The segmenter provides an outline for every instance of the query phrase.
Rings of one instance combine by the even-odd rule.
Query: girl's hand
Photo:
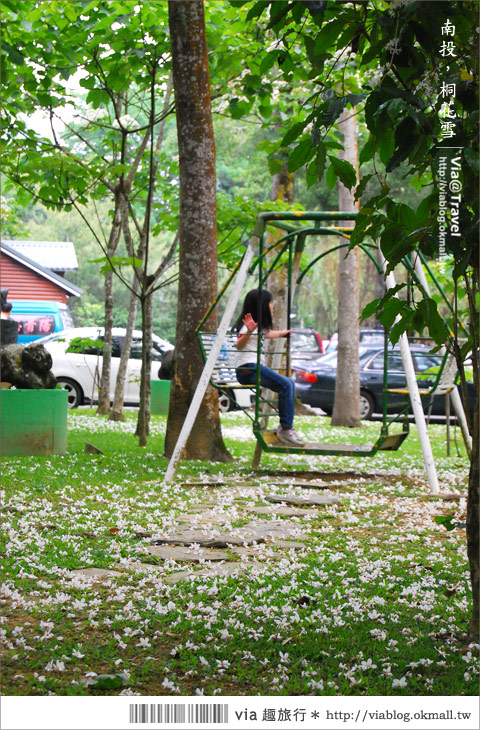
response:
[[[252,333],[257,327],[257,322],[255,322],[251,314],[247,313],[244,319],[242,320],[244,325],[245,325],[249,333]]]

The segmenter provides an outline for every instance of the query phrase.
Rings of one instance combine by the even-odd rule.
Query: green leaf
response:
[[[323,142],[317,146],[317,152],[315,162],[316,166],[316,170],[317,176],[319,180],[323,177],[326,161],[326,148]]]
[[[375,299],[366,305],[363,309],[361,315],[361,319],[362,321],[371,317],[377,314],[378,303],[380,302],[380,299]]]
[[[288,164],[288,172],[294,172],[298,169],[306,164],[311,158],[315,152],[315,148],[311,144],[311,140],[307,138],[294,148],[289,157]]]
[[[284,162],[283,160],[277,157],[269,157],[268,159],[268,163],[269,171],[271,175],[274,175],[280,172],[282,169]]]
[[[452,524],[452,520],[454,519],[454,515],[438,515],[434,517],[435,524],[443,525],[448,531],[455,529],[455,525]]]
[[[283,138],[281,142],[281,146],[288,146],[300,136],[305,128],[308,122],[307,120],[303,120],[303,121],[295,123],[286,133]]]
[[[360,166],[372,158],[374,153],[375,147],[375,140],[371,135],[362,148],[359,157],[359,164]]]
[[[329,158],[335,174],[341,181],[346,188],[350,189],[356,185],[357,181],[356,172],[351,163],[345,160],[341,160],[329,154]]]
[[[261,0],[254,3],[254,4],[248,13],[246,19],[247,21],[259,17],[263,12],[270,4],[270,2],[266,2]]]
[[[326,177],[326,183],[330,190],[332,190],[335,188],[337,181],[337,177],[335,171],[335,170],[332,164],[331,163],[327,170]]]
[[[6,51],[10,61],[15,65],[22,65],[25,63],[25,59],[21,52],[4,42],[3,41],[2,48],[5,52]]]
[[[81,353],[84,349],[89,348],[95,348],[102,349],[105,343],[101,340],[95,340],[88,337],[76,337],[71,340],[67,349],[66,350],[67,353]]]
[[[362,176],[360,182],[355,191],[355,200],[360,200],[365,191],[367,185],[370,180],[374,175],[373,174],[369,174]]]
[[[345,25],[345,21],[343,17],[331,21],[323,26],[321,30],[317,35],[315,43],[315,55],[319,55],[325,53],[332,56],[333,50],[337,47],[336,44]]]
[[[70,22],[75,23],[77,19],[78,16],[76,11],[75,8],[72,3],[68,2],[64,2],[63,5],[63,13],[64,11],[66,17]]]
[[[268,52],[263,58],[259,70],[260,74],[266,74],[274,65],[277,59],[277,53],[273,52]]]
[[[379,139],[378,147],[380,158],[384,165],[387,166],[389,162],[393,155],[395,148],[395,138],[393,130],[389,130],[384,136]]]

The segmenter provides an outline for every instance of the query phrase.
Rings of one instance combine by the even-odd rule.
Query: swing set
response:
[[[288,265],[288,284],[284,313],[289,323],[295,284],[295,273],[299,267],[299,261],[308,236],[338,236],[343,239],[340,243],[318,254],[297,277],[298,286],[314,265],[329,254],[349,247],[351,228],[335,225],[337,221],[354,220],[357,214],[353,212],[295,212],[260,212],[249,246],[197,327],[197,338],[205,363],[203,372],[168,467],[165,479],[171,482],[208,383],[234,401],[233,389],[252,389],[251,385],[241,386],[236,379],[235,366],[236,337],[229,329],[247,277],[256,273],[259,289],[265,288],[269,276],[278,266]],[[453,403],[465,439],[469,437],[463,407],[455,385],[451,361],[447,353],[432,385],[428,390],[419,391],[407,337],[402,335],[399,342],[406,378],[405,400],[399,413],[388,415],[388,380],[388,338],[385,332],[384,345],[384,367],[381,429],[376,441],[370,444],[309,442],[301,446],[286,445],[278,440],[274,430],[267,430],[268,418],[276,409],[276,401],[272,393],[260,388],[260,356],[257,357],[257,379],[253,412],[243,408],[253,423],[253,434],[264,452],[324,455],[359,456],[373,456],[379,451],[391,451],[399,449],[409,433],[409,408],[411,404],[420,437],[426,470],[432,492],[438,492],[438,481],[427,431],[421,396],[427,394],[433,397],[436,391],[457,393]],[[425,294],[429,292],[424,270],[426,269],[444,301],[451,306],[445,294],[423,256],[419,253],[413,264],[408,256],[402,260],[409,280]],[[290,376],[291,370],[290,337],[286,337],[286,350],[270,353],[272,362],[269,366]],[[220,324],[216,332],[210,332],[207,323],[233,281],[233,286]],[[371,259],[380,275],[384,275],[386,263],[382,255],[380,265],[375,255],[378,247],[369,243],[361,243],[358,247]],[[268,223],[285,234],[273,243],[267,245],[266,228]],[[395,276],[391,273],[386,276],[387,290],[395,286]],[[392,428],[399,423],[400,431],[392,432]],[[445,378],[448,371],[450,383],[446,385]],[[258,338],[259,351],[262,344]]]

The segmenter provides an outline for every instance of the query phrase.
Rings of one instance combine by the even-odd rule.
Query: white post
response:
[[[424,412],[414,369],[412,356],[410,350],[407,336],[404,332],[400,337],[399,341],[400,349],[406,377],[407,386],[421,445],[425,468],[432,493],[439,493],[439,488],[438,480],[431,446],[428,435]],[[395,286],[395,278],[392,272],[386,276],[386,284],[388,290]],[[385,272],[386,269],[386,262],[380,250],[381,260]],[[401,319],[397,316],[396,321]]]
[[[455,386],[450,393],[451,400],[459,423],[468,456],[471,458],[472,450],[472,438],[470,434],[462,402],[457,386]]]
[[[164,478],[164,482],[172,482],[179,462],[196,418],[212,373],[226,335],[248,273],[249,268],[259,244],[259,238],[256,234],[251,239],[238,273],[228,302],[211,349],[207,359],[172,455]]]
[[[457,387],[455,386],[451,392],[451,401],[459,423],[468,456],[471,457],[472,449],[472,438],[469,431],[464,409],[459,392]],[[420,282],[428,295],[430,296],[430,290],[419,255],[415,255],[414,264],[414,268]]]

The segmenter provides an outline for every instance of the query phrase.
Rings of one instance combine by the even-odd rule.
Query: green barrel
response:
[[[2,389],[0,393],[0,447],[2,456],[16,456],[65,454],[67,446],[67,426],[68,396],[66,390],[62,389],[48,390]]]
[[[151,404],[150,409],[152,414],[157,415],[167,415],[168,413],[171,383],[170,380],[151,380]]]

